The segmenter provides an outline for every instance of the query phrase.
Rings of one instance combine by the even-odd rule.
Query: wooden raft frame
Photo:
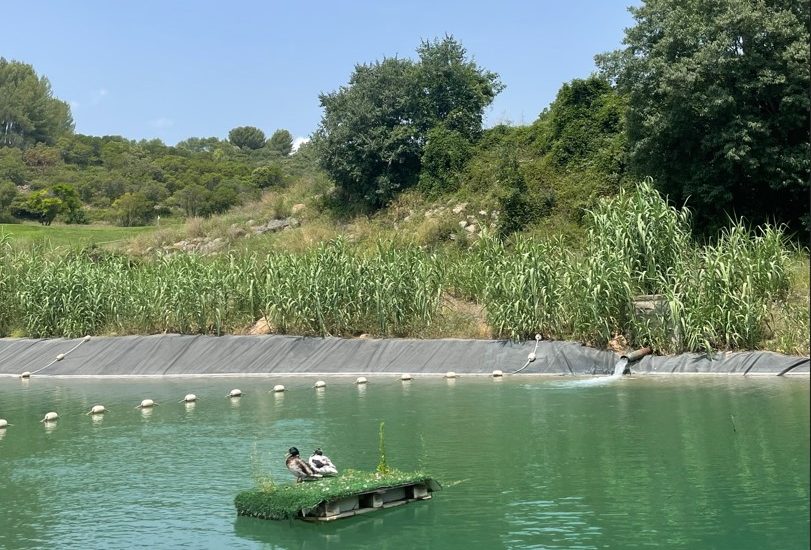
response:
[[[419,500],[427,500],[432,498],[430,484],[424,483],[412,483],[366,491],[358,494],[333,500],[323,502],[314,508],[304,509],[300,511],[302,519],[306,521],[332,521],[383,509],[391,508]]]

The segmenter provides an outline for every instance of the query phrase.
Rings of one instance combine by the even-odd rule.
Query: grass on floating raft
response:
[[[339,476],[292,485],[277,485],[264,489],[259,489],[240,492],[235,499],[235,505],[239,515],[277,520],[297,518],[301,509],[314,508],[321,503],[383,488],[422,483],[427,484],[435,483],[426,473],[419,471],[406,472],[391,470],[385,474],[352,470],[347,470]]]

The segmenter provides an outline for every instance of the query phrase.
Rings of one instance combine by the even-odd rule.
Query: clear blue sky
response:
[[[286,127],[295,136],[308,136],[318,125],[321,115],[317,94],[331,91],[346,83],[354,65],[393,56],[412,57],[421,40],[453,34],[481,66],[499,73],[506,87],[487,112],[486,123],[530,123],[551,102],[562,83],[594,71],[593,55],[620,47],[624,29],[634,22],[626,8],[639,0],[611,0],[391,1],[204,1],[142,0],[125,2],[90,0],[73,1],[8,1],[3,7],[3,29],[0,35],[0,56],[32,64],[39,74],[49,77],[56,96],[71,103],[77,132],[94,135],[118,134],[133,139],[158,137],[171,144],[188,137],[225,136],[234,126],[255,125],[268,133]]]

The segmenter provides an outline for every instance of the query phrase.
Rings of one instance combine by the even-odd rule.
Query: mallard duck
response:
[[[317,448],[309,458],[309,464],[316,473],[326,476],[337,475],[337,469],[329,458],[324,454],[320,448]]]
[[[285,462],[288,469],[296,478],[296,483],[306,480],[321,478],[322,476],[314,471],[312,467],[299,456],[299,450],[295,447],[291,447],[288,452]]]

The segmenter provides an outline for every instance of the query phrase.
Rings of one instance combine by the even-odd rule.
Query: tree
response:
[[[2,213],[8,209],[14,200],[18,193],[16,185],[9,181],[0,181],[0,213]]]
[[[112,206],[116,216],[118,224],[126,227],[140,225],[144,225],[151,217],[152,210],[146,197],[138,191],[134,193],[126,193],[114,201]]]
[[[17,185],[24,185],[28,177],[28,168],[23,159],[22,151],[20,149],[7,147],[0,147],[0,180],[8,180]]]
[[[57,215],[62,211],[63,205],[62,201],[55,197],[50,196],[46,190],[39,190],[31,193],[20,202],[14,201],[16,206],[12,206],[12,213],[17,217],[25,219],[32,219],[37,221],[44,225],[50,225]]]
[[[37,143],[53,144],[61,135],[73,132],[73,121],[68,104],[53,97],[51,86],[47,78],[38,77],[32,66],[0,57],[0,146],[26,147]]]
[[[291,153],[293,145],[293,138],[290,132],[284,129],[280,129],[275,131],[265,146],[270,150],[277,153],[282,156],[287,156]]]
[[[182,208],[187,216],[192,217],[206,215],[209,210],[209,192],[206,188],[196,184],[192,184],[174,193],[172,197],[176,204]]]
[[[500,200],[499,234],[503,237],[524,229],[534,220],[535,216],[527,196],[527,188],[526,183],[519,169],[518,162],[514,153],[505,149],[497,169],[498,183],[502,193]]]
[[[55,166],[61,162],[61,155],[59,149],[39,143],[34,146],[27,149],[23,152],[23,160],[29,167],[36,168],[42,171]]]
[[[281,186],[284,182],[284,173],[280,164],[275,162],[268,165],[257,167],[259,168],[254,169],[251,175],[251,180],[255,185],[261,189],[276,186]]]
[[[458,131],[450,130],[441,124],[429,130],[421,159],[421,171],[419,181],[419,188],[425,195],[435,195],[444,191],[451,191],[457,189],[460,174],[472,153],[472,146],[470,141]]]
[[[426,136],[429,130],[441,124],[449,130],[457,132],[472,142],[480,136],[484,110],[504,88],[497,74],[480,68],[474,61],[468,60],[465,48],[451,36],[446,36],[441,40],[423,41],[417,51],[419,58],[416,74],[416,106],[418,110],[417,122],[422,136]]]
[[[259,149],[265,145],[265,135],[263,131],[255,127],[249,126],[243,126],[241,127],[236,127],[229,132],[229,140],[233,145],[241,148],[254,150]]]
[[[423,42],[418,50],[419,62],[389,57],[373,64],[356,66],[348,84],[337,91],[319,96],[324,111],[320,125],[313,139],[320,163],[348,199],[362,201],[366,206],[377,208],[389,202],[397,192],[416,183],[419,177],[423,150],[431,130],[439,125],[469,141],[478,140],[484,109],[502,88],[497,75],[482,69],[467,59],[465,49],[449,35],[440,41]]]
[[[713,2],[670,0],[648,0],[643,6],[631,9],[637,24],[626,30],[625,49],[596,58],[604,73],[617,81],[620,91],[628,95],[627,123],[632,165],[637,174],[653,176],[658,187],[678,203],[688,199],[696,214],[697,225],[716,226],[726,221],[725,213],[743,215],[755,223],[775,219],[799,230],[802,217],[808,230],[809,132],[809,52],[808,3],[804,0],[720,0]]]
[[[544,149],[550,153],[553,161],[560,167],[568,167],[575,163],[589,160],[603,148],[622,149],[624,142],[624,116],[626,108],[622,99],[605,79],[595,76],[585,79],[576,79],[564,84],[558,92],[555,100],[546,113],[548,117],[547,133],[544,137]],[[613,147],[613,142],[619,142],[619,147]]]
[[[88,223],[87,217],[82,207],[81,200],[77,191],[71,184],[57,184],[51,187],[51,194],[62,202],[62,206],[60,213],[64,215],[65,222],[69,224],[84,224]]]
[[[214,151],[223,144],[229,144],[215,137],[203,138],[192,137],[185,140],[178,142],[176,146],[177,149],[186,150],[193,153],[210,153]]]
[[[231,207],[238,204],[239,200],[237,188],[233,183],[220,183],[210,192],[209,199],[209,212],[215,214],[226,212]]]
[[[419,172],[421,148],[419,131],[413,121],[414,110],[412,89],[414,80],[414,62],[394,58],[368,65],[357,65],[349,83],[338,91],[319,96],[324,112],[321,124],[314,137],[321,164],[347,199],[360,201],[366,205],[375,208],[385,205],[399,189],[415,183]]]

